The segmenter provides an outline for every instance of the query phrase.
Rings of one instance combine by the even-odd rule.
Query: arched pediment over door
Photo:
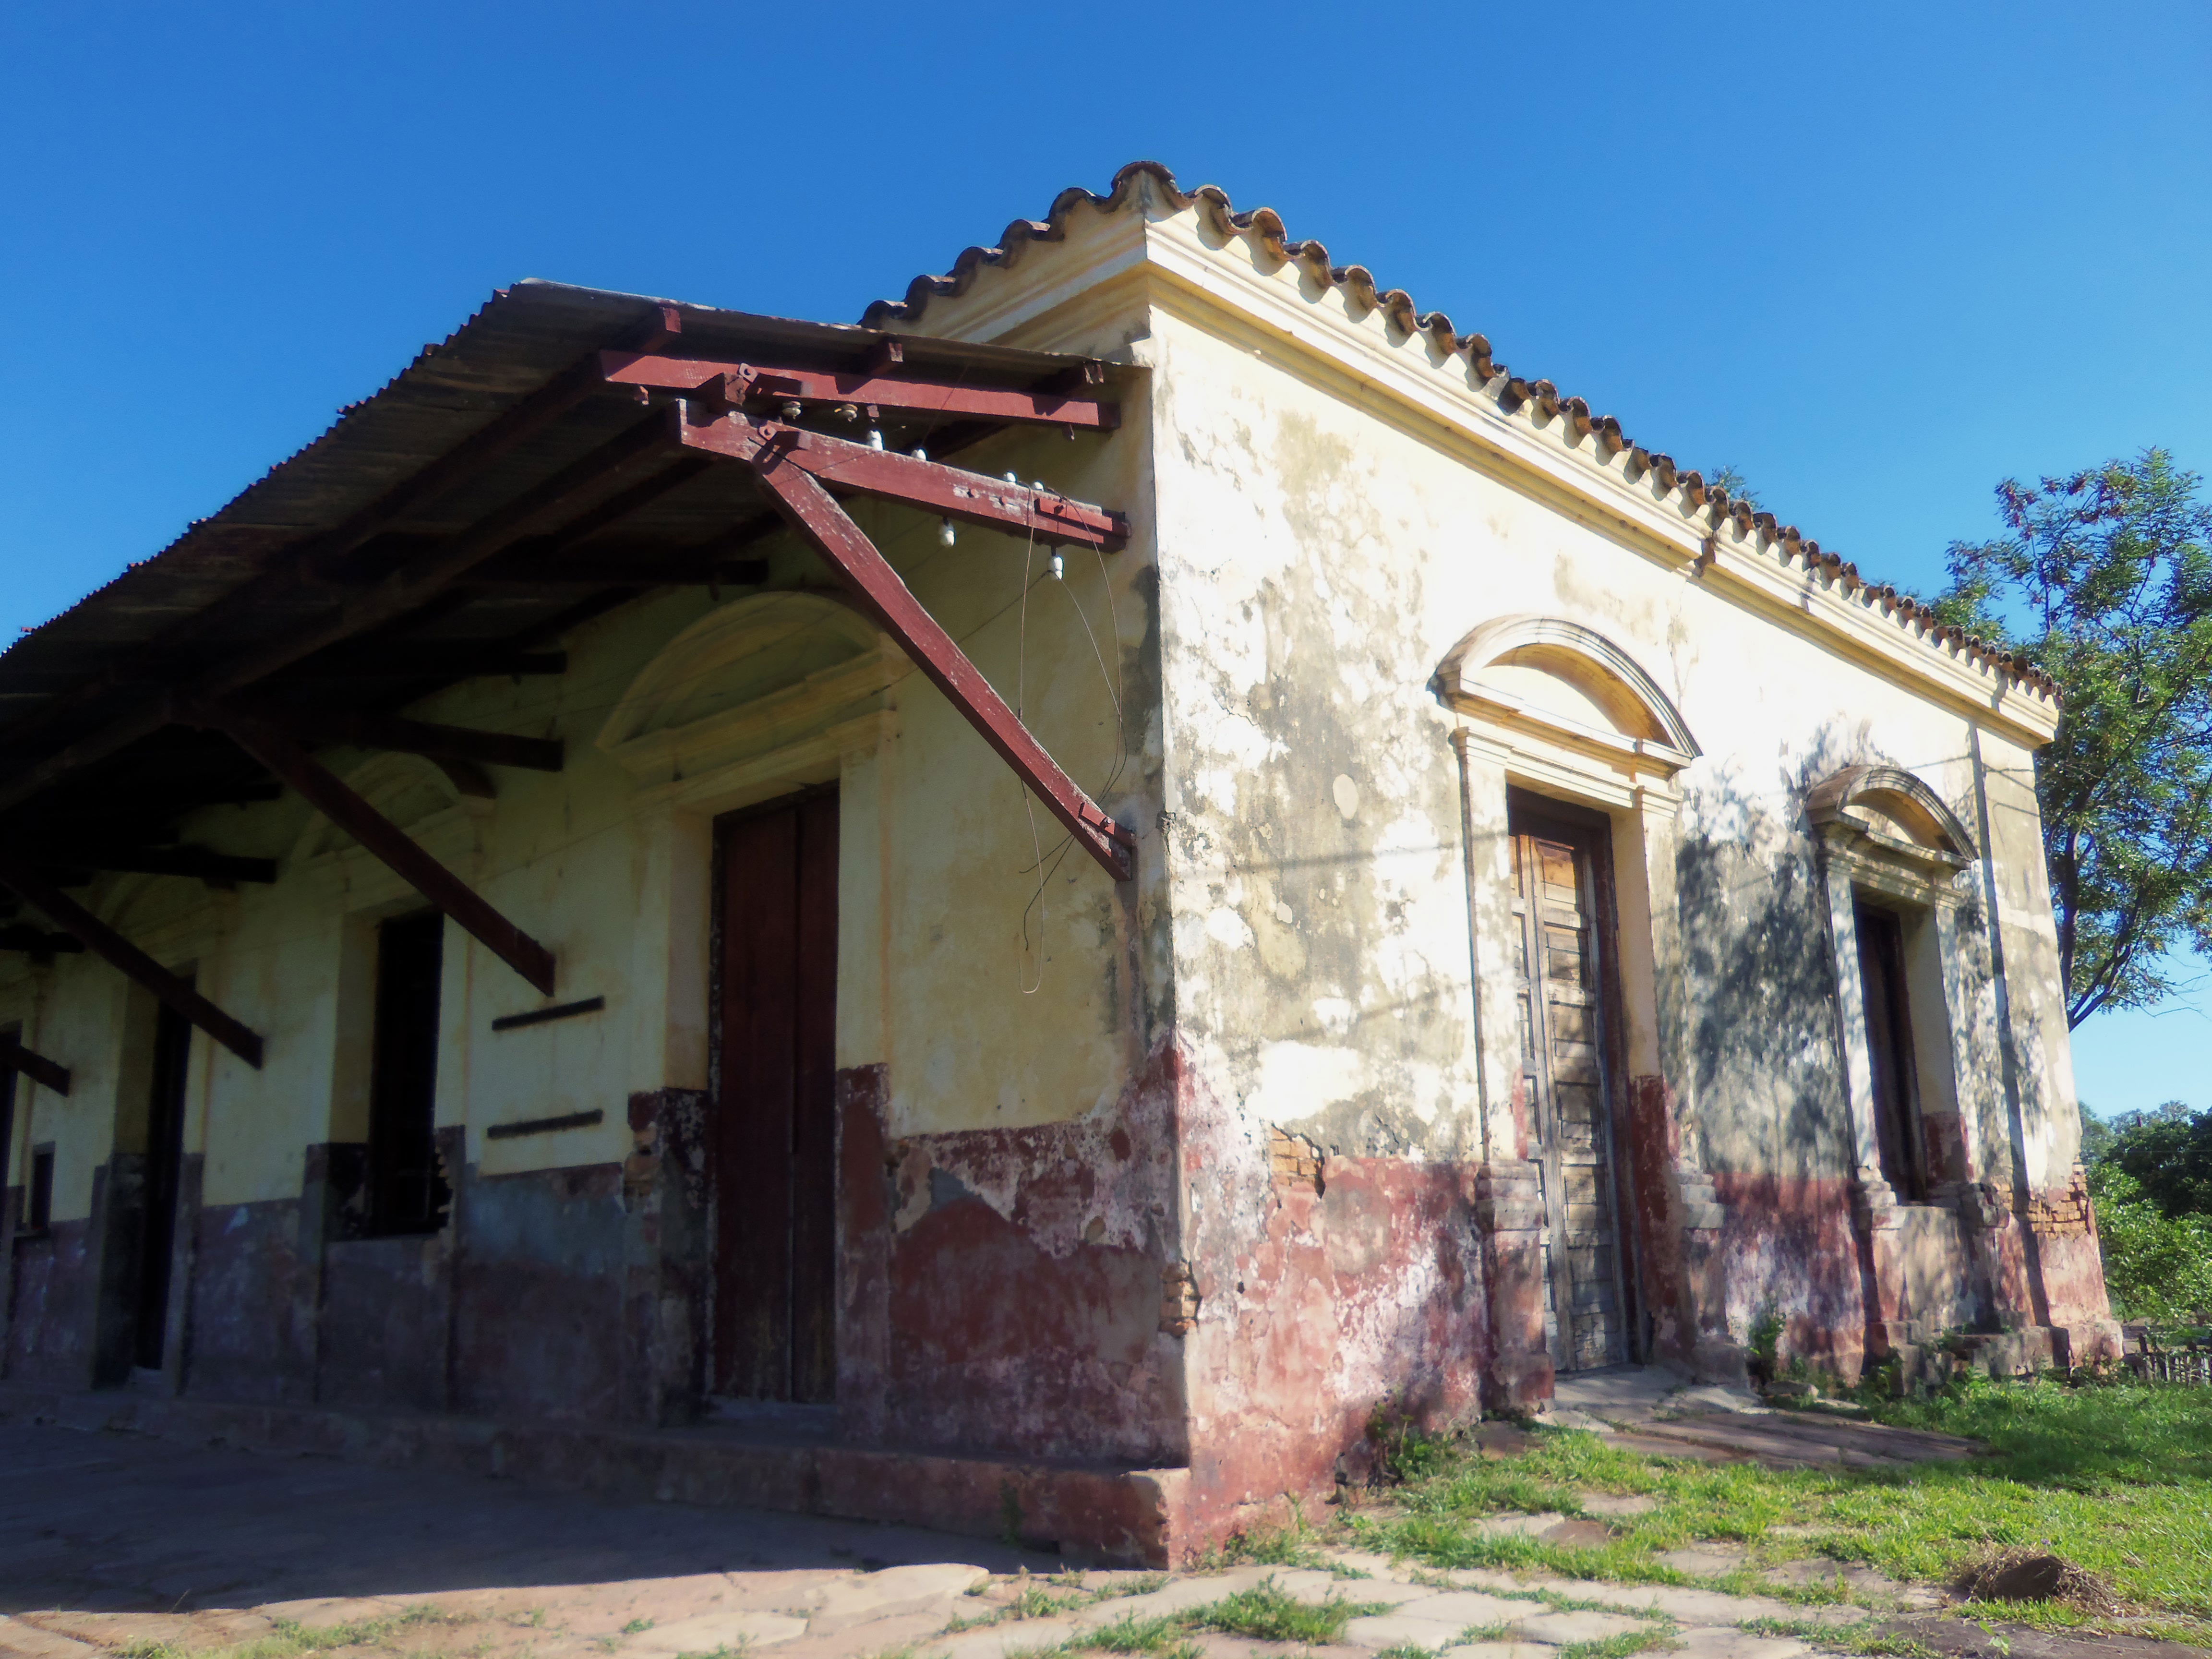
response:
[[[1433,684],[1441,699],[1512,756],[1514,769],[1537,783],[1548,781],[1624,805],[1638,787],[1664,786],[1702,752],[1682,715],[1653,678],[1622,647],[1586,625],[1554,616],[1515,615],[1486,622],[1462,638],[1440,663]]]
[[[886,688],[908,667],[902,653],[872,623],[833,597],[806,591],[776,591],[750,596],[712,611],[676,635],[635,677],[603,726],[597,743],[640,781],[668,781],[781,752],[883,709]]]

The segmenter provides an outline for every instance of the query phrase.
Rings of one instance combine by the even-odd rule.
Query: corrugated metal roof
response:
[[[670,355],[845,370],[859,367],[886,337],[898,340],[908,371],[982,386],[1034,387],[1076,361],[1056,356],[752,314],[537,280],[501,290],[444,341],[428,347],[392,380],[172,544],[0,650],[0,781],[25,773],[177,679],[331,612],[342,592],[293,579],[303,549],[375,504],[596,350],[632,348],[673,314],[680,326]],[[520,497],[640,420],[637,405],[617,394],[587,398],[451,488],[425,497],[340,563],[348,580],[368,580]],[[624,542],[689,548],[762,510],[743,468],[711,468],[623,518]],[[542,593],[525,589],[447,596],[417,618],[409,639],[530,639],[577,612],[585,596],[574,587]],[[173,727],[59,787],[63,795],[101,797],[127,777],[137,799],[176,779],[210,787],[209,768],[256,775],[224,742]],[[449,672],[353,687],[352,700],[392,706],[459,677]],[[320,673],[327,692],[344,650],[312,659],[294,678]],[[51,795],[27,810],[53,809]]]

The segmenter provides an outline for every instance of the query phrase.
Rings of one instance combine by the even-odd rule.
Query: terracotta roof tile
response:
[[[1595,432],[1603,463],[1625,450],[1630,453],[1626,470],[1632,483],[1650,474],[1661,495],[1703,520],[1716,535],[1727,525],[1850,599],[1856,599],[1930,646],[1976,661],[2011,684],[2057,703],[2061,694],[2056,681],[2020,655],[1939,621],[1932,610],[1893,586],[1867,582],[1854,565],[1765,513],[1754,513],[1694,471],[1678,471],[1671,457],[1645,449],[1624,435],[1616,418],[1593,415],[1585,399],[1562,395],[1547,380],[1524,380],[1494,359],[1490,341],[1480,333],[1460,334],[1443,312],[1423,313],[1402,289],[1382,289],[1364,266],[1335,264],[1320,241],[1291,240],[1279,216],[1267,207],[1238,213],[1224,191],[1211,185],[1184,191],[1165,166],[1141,160],[1121,167],[1103,195],[1075,186],[1058,194],[1043,220],[1016,219],[993,246],[964,249],[946,274],[917,276],[901,301],[879,301],[869,307],[860,321],[865,327],[919,323],[933,299],[963,295],[985,269],[1012,267],[1032,244],[1062,241],[1069,216],[1079,205],[1109,213],[1129,206],[1147,179],[1178,209],[1194,204],[1212,219],[1218,232],[1256,240],[1275,259],[1298,264],[1320,281],[1343,290],[1362,311],[1382,310],[1401,336],[1425,335],[1442,356],[1464,360],[1472,388],[1510,416],[1533,420],[1531,405],[1570,447]]]

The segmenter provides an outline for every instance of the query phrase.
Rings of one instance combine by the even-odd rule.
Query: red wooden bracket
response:
[[[70,1093],[70,1074],[69,1069],[30,1050],[11,1038],[0,1036],[0,1068],[11,1069],[64,1097]]]
[[[1029,486],[992,480],[975,472],[807,431],[776,422],[735,415],[699,422],[681,405],[671,411],[671,432],[686,447],[753,464],[766,452],[769,466],[807,473],[826,486],[893,501],[943,517],[1016,535],[1033,534],[1040,541],[1117,550],[1127,544],[1128,530],[1125,516]]]
[[[784,448],[757,446],[746,458],[786,520],[830,563],[853,590],[854,606],[885,629],[1060,821],[1073,839],[1118,882],[1132,877],[1134,837],[1104,812],[1055,763],[957,645],[927,611],[818,478]]]
[[[388,866],[437,908],[491,950],[544,994],[551,995],[556,982],[553,954],[509,921],[272,723],[217,705],[179,704],[179,719],[222,731]]]
[[[0,851],[0,881],[96,955],[100,956],[161,1001],[258,1070],[263,1062],[263,1038],[198,993],[188,981],[171,973],[82,906],[46,884],[11,851]]]
[[[1093,393],[1058,389],[1010,391],[883,375],[872,371],[842,374],[745,362],[717,362],[606,350],[599,355],[601,374],[608,384],[706,396],[732,405],[753,398],[851,404],[908,415],[1043,424],[1084,430],[1110,430],[1119,427],[1119,405]]]

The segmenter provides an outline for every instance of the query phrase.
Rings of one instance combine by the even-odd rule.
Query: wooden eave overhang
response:
[[[60,890],[100,869],[148,869],[223,881],[273,879],[268,863],[175,840],[179,820],[204,805],[297,790],[550,996],[556,964],[520,925],[494,912],[314,759],[319,743],[405,749],[457,769],[560,766],[559,745],[521,734],[476,732],[401,718],[398,710],[478,675],[562,672],[561,636],[576,624],[655,587],[684,583],[744,589],[769,580],[757,543],[787,526],[823,556],[852,604],[898,641],[1094,858],[1122,879],[1133,841],[1061,773],[854,526],[841,501],[861,494],[1052,543],[1120,547],[1127,527],[1114,512],[944,464],[941,458],[1014,423],[1106,434],[1119,419],[1109,370],[1085,359],[743,313],[532,281],[500,292],[459,330],[177,542],[0,652],[0,948],[50,951],[57,934],[110,960],[257,1065],[260,1040],[120,939]]]

